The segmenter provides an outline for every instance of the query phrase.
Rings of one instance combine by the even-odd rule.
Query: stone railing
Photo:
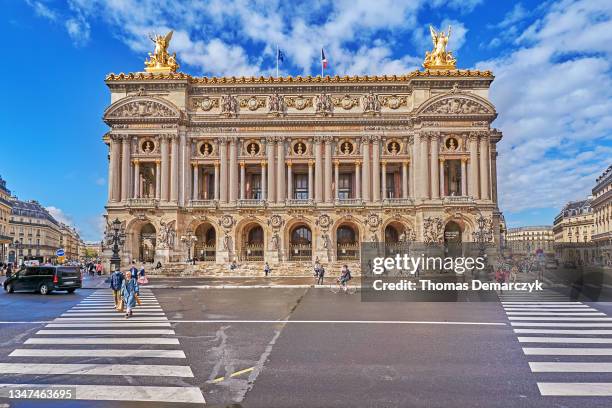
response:
[[[216,200],[210,200],[206,199],[208,200],[190,200],[189,205],[190,206],[196,208],[214,208],[218,205]]]
[[[132,198],[128,199],[128,206],[133,207],[146,208],[153,207],[157,207],[159,203],[159,200],[154,198]]]
[[[387,198],[383,199],[383,205],[393,206],[397,206],[414,205],[414,200],[411,198]]]
[[[340,199],[336,199],[334,203],[338,206],[360,206],[364,205],[363,199],[359,198],[342,198]]]
[[[265,207],[266,203],[266,201],[261,199],[239,199],[237,203],[239,208],[240,207]]]
[[[314,200],[308,199],[288,199],[287,201],[287,205],[300,207],[301,206],[313,206],[315,205]]]
[[[474,198],[470,196],[445,196],[443,199],[444,204],[457,204],[474,203]]]

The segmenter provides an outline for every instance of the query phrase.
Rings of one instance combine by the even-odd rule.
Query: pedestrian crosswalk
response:
[[[134,315],[128,319],[114,309],[113,296],[111,290],[98,290],[39,330],[21,345],[7,355],[0,357],[0,390],[32,388],[37,389],[46,387],[72,389],[77,400],[102,401],[177,403],[205,404],[201,389],[192,385],[194,375],[186,360],[186,356],[171,325],[153,293],[147,289],[142,289],[140,293],[142,304],[135,309]]]
[[[575,301],[568,301],[567,297],[552,291],[546,291],[535,296],[512,292],[506,292],[499,295],[502,305],[527,359],[530,370],[536,376],[538,389],[542,396],[561,397],[612,397],[612,318],[591,306]]]

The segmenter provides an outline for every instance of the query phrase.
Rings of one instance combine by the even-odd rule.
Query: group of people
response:
[[[9,278],[12,274],[13,268],[13,264],[11,263],[0,263],[0,273],[5,276]]]
[[[345,289],[348,283],[348,281],[352,279],[352,275],[348,265],[344,264],[342,267],[340,276],[337,278],[336,282]],[[324,281],[325,272],[325,268],[321,265],[318,259],[316,259],[313,270],[314,268],[315,285],[323,285]]]
[[[91,261],[88,262],[83,265],[83,269],[91,276],[101,276],[103,272],[103,267],[102,263],[99,259],[97,262]]]
[[[115,308],[118,312],[125,312],[125,317],[126,319],[133,316],[133,310],[138,302],[140,305],[139,292],[139,286],[148,283],[148,280],[145,275],[144,263],[139,270],[136,266],[136,262],[132,262],[132,265],[130,269],[124,273],[119,270],[114,271],[111,275],[110,280],[110,287],[113,291]]]

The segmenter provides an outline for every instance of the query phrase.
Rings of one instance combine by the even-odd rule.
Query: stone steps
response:
[[[180,277],[223,277],[236,276],[247,277],[264,276],[264,262],[238,263],[238,268],[234,270],[230,270],[229,265],[213,264],[215,263],[206,264],[202,263],[194,265],[182,263],[168,263],[158,270],[152,269],[148,273],[153,276]],[[280,264],[271,266],[273,276],[302,277],[313,277],[313,264],[309,262],[284,262]],[[360,265],[356,262],[334,262],[323,266],[326,268],[326,276],[339,276],[343,264],[347,264],[355,277],[360,274]]]

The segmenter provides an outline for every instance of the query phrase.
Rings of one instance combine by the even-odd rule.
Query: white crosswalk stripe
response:
[[[103,401],[181,403],[205,404],[205,399],[199,387],[187,385],[195,376],[186,362],[186,355],[180,348],[180,343],[165,314],[151,290],[142,289],[139,296],[142,305],[135,308],[134,315],[128,319],[115,310],[112,292],[106,289],[95,292],[39,330],[30,338],[0,361],[0,376],[8,382],[0,385],[0,390],[23,388],[58,387],[74,389],[77,400]],[[130,385],[109,385],[109,379],[117,376],[130,376]],[[46,376],[51,379],[62,379],[61,383],[44,384]],[[55,363],[53,359],[60,359],[61,363]],[[37,384],[29,384],[34,378]]]
[[[527,356],[529,368],[536,377],[537,386],[542,396],[553,397],[612,397],[612,328],[612,318],[593,307],[574,301],[566,301],[562,295],[549,292],[532,297],[521,294],[504,293],[499,295],[504,310],[521,344],[524,355]],[[562,379],[565,382],[555,382],[555,378]],[[599,382],[591,382],[596,377]],[[592,376],[597,372],[597,377]]]

